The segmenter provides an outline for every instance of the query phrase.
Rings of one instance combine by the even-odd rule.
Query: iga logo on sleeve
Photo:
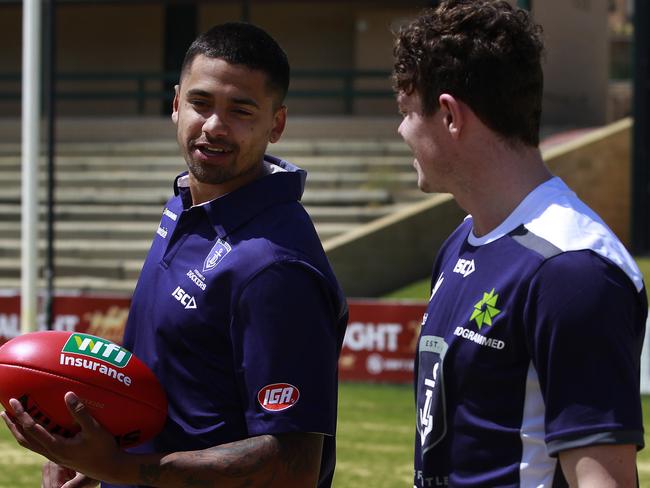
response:
[[[290,384],[284,383],[276,383],[265,386],[261,389],[257,396],[259,404],[267,411],[280,411],[291,407],[297,403],[300,396],[298,388]]]

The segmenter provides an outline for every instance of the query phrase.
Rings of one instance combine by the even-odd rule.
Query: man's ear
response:
[[[452,137],[457,139],[460,135],[464,126],[465,121],[462,103],[451,95],[446,93],[442,93],[439,98],[439,104],[441,109],[445,110],[446,114],[444,118],[444,122],[449,133]]]
[[[175,85],[174,90],[175,92],[173,101],[172,106],[172,112],[171,117],[174,124],[178,124],[178,119],[179,97],[180,87],[179,85]]]
[[[286,125],[287,111],[287,107],[283,105],[275,111],[274,117],[273,126],[269,135],[269,142],[273,143],[277,142],[280,138],[284,130]]]

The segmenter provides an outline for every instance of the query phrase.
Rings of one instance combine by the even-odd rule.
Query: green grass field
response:
[[[413,395],[410,387],[404,386],[353,384],[341,384],[339,406],[337,469],[334,484],[335,488],[358,488],[362,487],[385,488],[406,488],[412,484],[412,451],[414,431],[414,418]],[[41,458],[20,448],[11,437],[3,423],[0,427],[0,488],[31,488],[40,486],[40,472]],[[638,463],[641,486],[650,486],[650,447],[639,452]],[[643,397],[644,425],[650,425],[650,397]],[[646,444],[650,441],[646,433]]]

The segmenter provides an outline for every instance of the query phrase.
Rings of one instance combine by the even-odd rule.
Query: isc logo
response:
[[[264,410],[273,411],[280,411],[291,407],[297,403],[300,395],[298,388],[292,385],[284,383],[277,383],[268,385],[261,389],[258,394],[258,401]]]
[[[177,300],[183,305],[185,309],[196,309],[197,307],[196,302],[193,296],[191,296],[184,291],[180,286],[177,286],[175,290],[172,292],[172,296]]]
[[[132,354],[128,351],[113,343],[91,335],[78,333],[74,333],[69,338],[61,351],[91,357],[96,359],[100,359],[114,366],[122,368],[128,364]]]
[[[459,259],[456,264],[454,268],[453,272],[461,274],[465,277],[469,276],[471,273],[475,271],[475,264],[473,259],[471,260]]]

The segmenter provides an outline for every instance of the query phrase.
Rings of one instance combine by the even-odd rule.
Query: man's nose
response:
[[[202,128],[203,132],[209,135],[223,135],[227,133],[227,126],[223,118],[219,116],[219,114],[215,112],[208,117],[205,121]]]
[[[404,122],[402,119],[402,121],[397,128],[397,132],[403,139],[404,137],[403,132],[403,128]]]

